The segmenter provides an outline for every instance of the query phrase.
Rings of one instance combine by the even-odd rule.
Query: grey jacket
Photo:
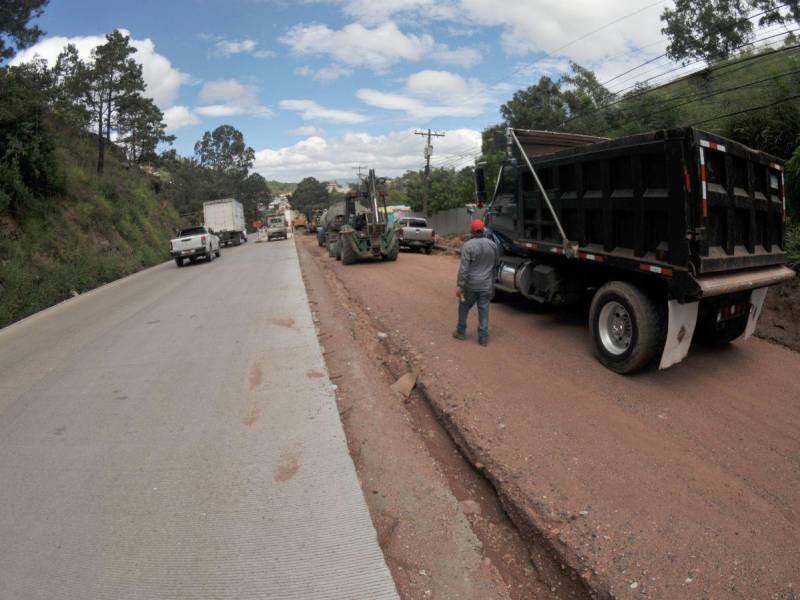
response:
[[[495,243],[486,237],[473,237],[464,244],[461,251],[460,267],[458,273],[457,286],[464,290],[479,292],[492,291],[494,284],[496,267],[499,263],[498,251]]]

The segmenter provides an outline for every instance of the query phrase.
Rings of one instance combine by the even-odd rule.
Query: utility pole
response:
[[[353,170],[357,170],[359,180],[363,179],[362,178],[361,173],[362,168],[365,168],[360,164],[353,167]]]
[[[426,160],[425,174],[426,180],[426,189],[424,199],[423,213],[427,219],[428,216],[428,210],[430,199],[431,188],[430,175],[430,161],[433,151],[433,147],[431,143],[431,137],[445,137],[445,132],[432,132],[430,128],[426,131],[415,131],[415,135],[427,136],[427,144],[424,153]]]

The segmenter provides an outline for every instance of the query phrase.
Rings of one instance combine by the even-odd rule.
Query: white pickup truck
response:
[[[210,262],[216,257],[221,257],[219,238],[211,229],[204,226],[199,226],[181,230],[178,236],[170,241],[170,253],[174,259],[178,267],[182,267],[186,258],[192,263],[198,258],[203,258]]]
[[[427,222],[424,218],[412,217],[404,217],[399,220],[399,243],[401,248],[419,249],[423,249],[426,254],[430,254],[434,246],[435,240],[435,231],[429,227]]]

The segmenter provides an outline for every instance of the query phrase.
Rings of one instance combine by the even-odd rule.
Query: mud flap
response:
[[[769,289],[765,287],[751,291],[751,303],[752,307],[748,319],[747,325],[743,337],[744,340],[749,339],[755,332],[758,321],[762,312],[765,300]]]
[[[681,304],[671,299],[668,303],[668,328],[664,348],[659,366],[660,371],[682,361],[688,353],[697,322],[699,302]]]

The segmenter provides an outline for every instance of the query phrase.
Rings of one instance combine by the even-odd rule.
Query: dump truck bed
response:
[[[578,245],[578,258],[624,269],[634,269],[671,278],[677,296],[701,296],[702,278],[735,271],[778,267],[786,261],[784,245],[785,210],[783,166],[779,159],[695,128],[681,128],[607,140],[576,135],[561,141],[562,150],[542,154],[541,132],[516,131],[517,137],[534,167],[568,239]],[[544,253],[556,255],[568,252],[549,207],[528,168],[510,169],[505,165],[488,216],[488,222],[515,254]],[[524,168],[526,158],[515,148],[518,164]]]

